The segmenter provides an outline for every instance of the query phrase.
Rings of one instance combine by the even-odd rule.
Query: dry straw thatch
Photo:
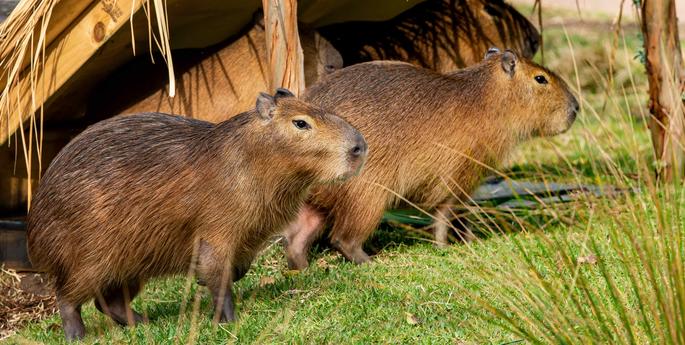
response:
[[[109,6],[130,4],[129,23],[137,11],[142,9],[147,18],[150,46],[151,51],[153,41],[166,61],[169,70],[170,88],[170,96],[174,93],[174,77],[168,26],[166,0],[133,0],[125,1],[99,0],[23,0],[0,26],[0,86],[2,90],[0,97],[0,143],[7,141],[6,145],[14,145],[16,150],[22,147],[30,182],[31,178],[32,153],[35,149],[41,157],[43,118],[43,102],[65,82],[56,75],[68,78],[69,74],[60,70],[52,64],[59,59],[65,48],[62,41],[70,35],[66,33],[77,21],[83,19],[87,11],[98,6],[105,8]],[[95,48],[82,56],[85,60],[76,62],[81,64],[96,52]],[[72,75],[81,66],[70,66]],[[112,30],[116,31],[124,21],[122,21]],[[29,182],[29,205],[31,191]],[[16,131],[15,140],[10,140]],[[39,168],[42,163],[38,157]]]

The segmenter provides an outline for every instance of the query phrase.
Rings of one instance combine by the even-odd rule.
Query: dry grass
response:
[[[57,312],[54,295],[45,290],[41,279],[32,274],[20,274],[12,270],[1,269],[0,272],[0,340],[8,337],[27,324],[45,319]]]

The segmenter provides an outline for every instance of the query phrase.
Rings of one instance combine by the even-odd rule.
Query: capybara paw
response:
[[[335,240],[331,242],[334,248],[335,248],[347,259],[352,262],[356,264],[362,264],[371,261],[371,257],[363,251],[363,249],[359,246],[346,244],[345,242],[339,240]]]
[[[85,335],[85,330],[83,326],[81,325],[75,325],[73,326],[65,326],[64,331],[66,340],[69,342],[76,341],[83,339]]]
[[[221,323],[231,323],[235,321],[236,321],[236,319],[234,313],[222,313],[220,318],[219,321]]]
[[[289,250],[286,254],[287,257],[288,267],[291,270],[303,270],[307,268],[309,264],[306,255],[302,253],[291,253]]]
[[[355,252],[351,258],[349,259],[356,264],[363,264],[372,261],[372,258],[362,250],[358,250],[360,251]]]

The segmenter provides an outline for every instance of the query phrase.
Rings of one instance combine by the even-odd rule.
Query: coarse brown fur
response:
[[[87,116],[91,117],[146,112],[161,112],[191,117],[213,122],[220,122],[238,113],[246,111],[252,108],[255,96],[260,92],[268,89],[268,68],[265,33],[262,19],[257,19],[253,27],[238,39],[221,43],[205,50],[183,50],[174,52],[174,58],[177,80],[175,97],[169,97],[167,84],[168,80],[166,68],[163,64],[151,65],[148,56],[135,61],[121,68],[101,85],[88,105]],[[300,37],[303,50],[305,79],[307,85],[312,84],[321,77],[341,68],[343,64],[342,58],[332,45],[313,30],[300,26]]]
[[[242,278],[263,243],[294,218],[313,184],[343,180],[358,172],[366,157],[366,145],[360,133],[341,118],[296,99],[286,92],[280,91],[273,97],[262,94],[257,100],[257,108],[216,125],[205,121],[153,113],[115,117],[91,126],[66,146],[56,158],[42,179],[29,212],[27,229],[29,256],[34,267],[45,270],[55,278],[57,298],[67,339],[81,338],[84,332],[79,310],[82,304],[95,297],[97,307],[122,325],[143,321],[141,316],[131,311],[128,304],[145,282],[152,277],[188,272],[195,258],[198,275],[212,292],[216,308],[215,317],[224,321],[233,319],[231,282]],[[310,128],[297,128],[304,123]]]
[[[520,13],[510,5],[500,0],[428,0],[413,7],[388,21],[376,22],[348,22],[330,25],[319,29],[322,35],[328,39],[342,55],[346,65],[376,60],[393,60],[404,61],[441,72],[448,72],[478,63],[489,47],[496,46],[509,48],[528,58],[532,58],[537,51],[540,41],[540,35],[534,26]]]
[[[510,51],[500,52],[493,49],[483,62],[475,66],[450,73],[442,74],[406,63],[384,61],[363,63],[342,69],[310,88],[304,96],[308,101],[336,112],[365,134],[371,151],[366,167],[359,177],[342,185],[317,187],[295,223],[286,230],[288,243],[287,254],[290,267],[300,269],[307,266],[307,249],[326,223],[331,226],[331,244],[347,258],[358,264],[370,259],[362,249],[363,244],[377,226],[385,209],[395,207],[404,199],[429,211],[449,203],[452,197],[463,198],[472,191],[485,171],[483,165],[497,166],[516,144],[531,137],[557,134],[567,130],[574,120],[579,105],[565,83],[552,72],[528,60],[519,58]],[[538,76],[545,77],[546,84],[535,81]]]

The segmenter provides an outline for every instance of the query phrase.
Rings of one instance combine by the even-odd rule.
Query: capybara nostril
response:
[[[359,158],[365,156],[367,153],[367,144],[364,138],[360,134],[356,134],[355,139],[356,143],[349,152],[350,156],[353,158]]]

